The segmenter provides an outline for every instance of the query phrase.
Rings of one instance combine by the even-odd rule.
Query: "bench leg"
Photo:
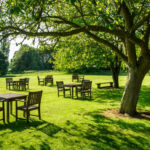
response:
[[[113,83],[110,83],[110,87],[113,87]]]
[[[100,84],[99,85],[98,83],[97,88],[100,88]]]

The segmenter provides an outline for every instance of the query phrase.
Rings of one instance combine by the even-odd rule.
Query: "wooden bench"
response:
[[[95,83],[97,84],[97,88],[102,88],[113,87],[113,82],[103,82],[101,83]],[[104,84],[108,84],[107,85],[102,87],[100,86]]]

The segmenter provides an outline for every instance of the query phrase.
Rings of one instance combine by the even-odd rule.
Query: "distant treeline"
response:
[[[12,60],[11,59],[10,67],[10,71],[14,73],[15,72],[21,72],[27,70],[43,70],[52,69],[53,64],[51,62],[53,59],[50,50],[46,49],[42,49],[42,50],[37,48],[31,47],[27,45],[22,45],[18,51],[16,51],[16,52]]]

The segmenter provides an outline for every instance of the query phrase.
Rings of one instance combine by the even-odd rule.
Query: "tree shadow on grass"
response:
[[[105,102],[109,103],[108,102],[110,103],[118,101],[120,101],[123,93],[123,88],[119,88],[121,89],[93,89],[93,90],[92,94],[93,92],[93,97],[94,101],[101,103],[105,103]]]
[[[142,86],[142,87],[139,97],[138,106],[141,108],[150,107],[150,85],[149,87],[147,86]]]
[[[46,123],[48,124],[44,124],[44,126],[40,128],[37,129],[48,135],[49,136],[53,137],[53,135],[54,135],[63,129],[59,127],[54,124]]]
[[[42,141],[42,139],[40,139],[41,134],[37,131],[39,131],[51,137],[52,137],[60,131],[61,131],[61,128],[58,126],[54,124],[41,120],[42,121],[37,121],[33,119],[30,119],[30,123],[26,123],[26,121],[24,120],[19,120],[16,122],[14,122],[7,124],[0,125],[1,126],[0,131],[3,131],[0,134],[1,137],[4,137],[12,134],[16,132],[20,132],[20,135],[17,136],[19,136],[24,133],[25,134],[27,132],[27,136],[29,133],[30,139],[33,138],[33,140],[39,140],[39,143],[36,145],[32,145],[31,146],[31,141],[29,142],[30,144],[18,145],[19,149],[30,150],[36,150],[38,146],[39,147],[41,147],[38,149],[49,150],[51,149],[49,144],[45,141]],[[0,148],[2,148],[3,141],[0,141]],[[28,140],[27,138],[26,140],[23,138],[21,139],[24,141]],[[14,140],[16,139],[12,139],[12,141]],[[26,131],[24,130],[28,130]]]
[[[93,89],[92,96],[93,94],[93,100],[96,102],[105,104],[106,103],[112,103],[110,104],[116,103],[120,103],[124,89],[122,88],[118,89]],[[146,86],[142,86],[139,96],[138,105],[138,109],[143,109],[150,108],[150,87]]]
[[[113,119],[104,117],[103,115],[98,112],[90,112],[85,115],[92,118],[92,122],[90,123],[83,123],[82,126],[86,126],[87,128],[83,130],[80,126],[72,122],[66,122],[67,128],[71,128],[71,129],[76,131],[77,132],[73,132],[70,130],[65,130],[68,135],[73,136],[80,136],[84,139],[87,139],[91,144],[89,145],[90,149],[98,150],[103,149],[114,149],[118,150],[127,149],[135,149],[137,150],[148,149],[150,146],[149,138],[147,136],[149,132],[150,134],[150,126],[148,126],[143,123],[136,123],[132,122],[130,123],[120,119]],[[78,132],[80,135],[75,134]]]
[[[109,144],[117,149],[123,149],[125,145],[125,148],[126,147],[130,149],[143,149],[143,144],[148,146],[149,145],[150,147],[150,143],[143,137],[142,136],[140,137],[136,135],[135,133],[137,133],[144,134],[147,136],[146,130],[148,133],[150,130],[150,126],[148,127],[143,123],[132,123],[126,122],[123,120],[118,120],[107,118],[103,116],[97,112],[93,112],[88,114],[89,115],[94,119],[94,121],[97,125],[90,124],[89,126],[91,126],[91,129],[95,128],[100,131],[100,132],[96,134],[95,139],[100,138],[104,138],[107,142],[107,144]],[[89,138],[93,137],[93,135],[90,131],[89,133],[88,131],[87,136]],[[130,133],[128,133],[124,134],[123,135],[123,130]],[[116,128],[115,131],[111,130],[115,127]],[[132,131],[135,132],[134,134],[130,132],[132,132]],[[121,140],[121,143],[119,143],[119,140]],[[128,131],[126,131],[127,129]],[[109,137],[108,135],[109,133]],[[122,142],[123,144],[121,144]]]
[[[42,142],[39,147],[41,147],[38,149],[43,150],[51,150],[50,146],[45,142]],[[31,145],[30,147],[20,146],[19,150],[20,149],[23,150],[36,150],[38,148],[35,148],[35,147]]]
[[[81,96],[77,98],[72,99],[74,100],[83,101],[93,101],[95,99],[92,97],[90,98],[89,96],[84,98],[82,98]]]
[[[52,137],[55,134],[61,130],[62,129],[54,124],[50,123],[49,123],[43,120],[39,121],[33,120],[35,119],[30,119],[30,123],[26,123],[26,120],[17,120],[17,122],[13,122],[8,124],[5,124],[1,125],[1,127],[0,132],[1,130],[10,129],[10,133],[13,132],[18,131],[20,132],[27,129],[34,128],[37,130],[38,130]]]

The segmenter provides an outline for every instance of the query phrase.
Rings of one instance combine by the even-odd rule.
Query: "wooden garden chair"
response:
[[[19,85],[19,90],[26,90],[27,89],[26,86],[26,79],[21,79],[20,78],[19,83],[18,87]]]
[[[45,85],[45,79],[43,78],[39,78],[41,77],[37,76],[38,81],[38,85]]]
[[[66,93],[66,91],[70,91],[70,97],[71,95],[71,88],[70,87],[68,88],[64,87],[64,85],[63,81],[56,81],[57,88],[58,92],[58,98],[60,96],[59,93],[59,92],[63,92],[63,96],[65,97]]]
[[[26,80],[26,88],[29,89],[29,78],[25,78]]]
[[[9,89],[10,91],[12,85],[13,88],[13,78],[6,78],[6,89]]]
[[[41,119],[41,114],[40,107],[41,105],[42,91],[39,91],[35,92],[29,92],[29,93],[28,97],[26,101],[21,100],[17,99],[19,100],[16,100],[16,122],[18,118],[18,110],[24,111],[26,115],[26,118],[28,124],[29,122],[29,118],[31,114],[30,115],[30,111],[36,110],[36,109],[38,110],[38,114],[39,119]],[[20,101],[24,102],[24,105],[18,106],[18,101]],[[37,116],[37,115],[31,115],[33,116]]]
[[[76,88],[76,94],[78,99],[78,93],[80,92],[83,99],[84,97],[85,99],[86,95],[90,97],[91,100],[91,93],[92,81],[84,81],[86,82],[82,82],[82,84],[81,88]]]
[[[51,83],[52,86],[53,84],[53,76],[51,75],[47,75],[45,78],[45,85],[48,85],[46,84]]]
[[[75,79],[78,83],[79,81],[79,76],[77,74],[73,74],[72,77],[72,83]]]

